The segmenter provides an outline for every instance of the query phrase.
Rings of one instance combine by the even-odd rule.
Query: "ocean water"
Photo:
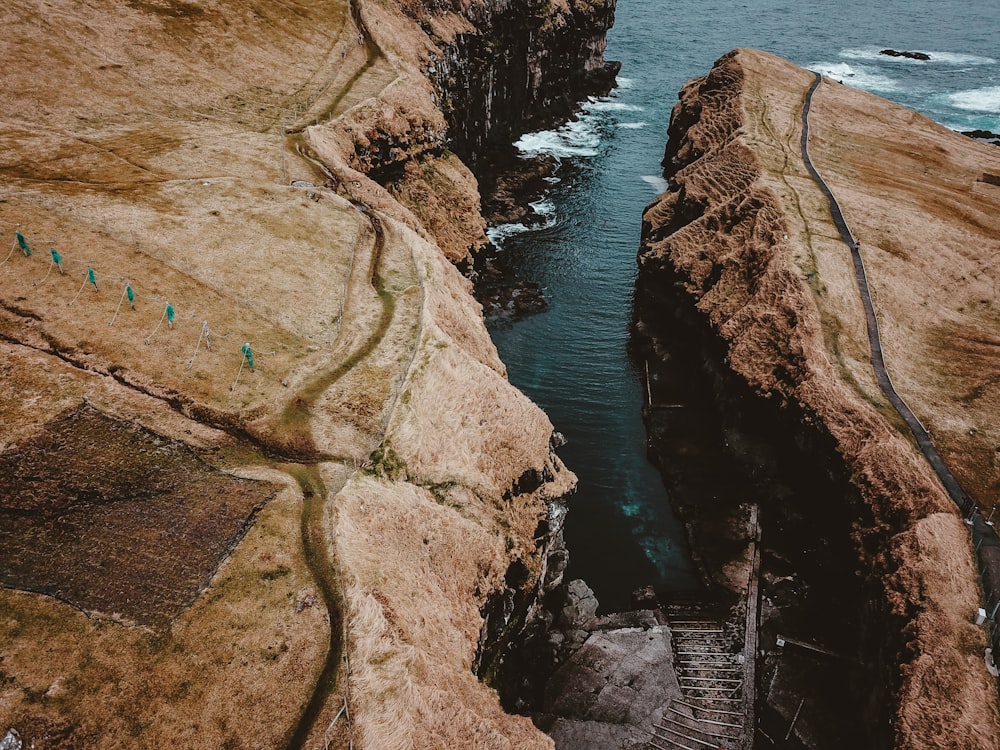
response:
[[[605,612],[627,606],[630,591],[645,584],[682,589],[696,586],[680,528],[657,470],[648,462],[641,413],[645,390],[626,353],[642,208],[665,188],[660,169],[670,111],[685,80],[705,74],[719,56],[736,47],[755,47],[912,108],[955,130],[985,129],[1000,133],[1000,0],[960,3],[920,0],[874,4],[860,0],[809,3],[789,0],[666,2],[662,0],[620,0],[605,57],[623,61],[618,87],[610,97],[586,101],[578,119],[557,130],[524,135],[516,144],[524,155],[550,154],[561,160],[548,194],[534,204],[537,223],[492,227],[490,236],[512,260],[522,278],[540,284],[549,303],[548,310],[512,323],[492,323],[491,332],[513,382],[541,406],[569,442],[558,452],[581,480],[567,520],[566,535],[571,557],[569,576],[584,578],[596,592]],[[926,52],[932,59],[925,62],[879,55],[881,48]]]

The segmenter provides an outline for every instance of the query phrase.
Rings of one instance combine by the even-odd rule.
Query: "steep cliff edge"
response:
[[[791,432],[800,450],[822,453],[820,465],[848,483],[839,500],[853,519],[852,539],[868,593],[863,626],[871,643],[857,654],[875,665],[872,678],[889,680],[883,718],[890,720],[893,747],[945,747],[961,736],[968,747],[995,747],[998,730],[996,685],[983,666],[985,632],[970,622],[981,597],[967,529],[907,432],[878,389],[871,371],[864,319],[848,252],[832,223],[825,199],[803,165],[799,147],[802,106],[813,75],[765,53],[741,50],[721,58],[708,76],[687,83],[672,116],[664,165],[670,188],[645,210],[636,303],[638,338],[652,356],[684,321],[701,332],[712,369],[727,372],[769,406],[749,411]],[[988,510],[1000,476],[997,371],[995,270],[989,260],[998,250],[1000,194],[982,179],[1000,165],[998,155],[907,110],[873,96],[827,81],[817,91],[810,116],[812,159],[836,195],[861,245],[873,290],[886,360],[897,390],[917,413],[967,491]],[[800,516],[815,515],[808,496],[792,496],[782,501]]]
[[[475,677],[493,668],[530,619],[540,587],[557,582],[562,502],[576,481],[554,453],[548,418],[508,383],[466,279],[451,265],[484,238],[475,179],[448,146],[448,126],[425,72],[438,44],[393,2],[274,3],[264,0],[94,2],[59,8],[27,0],[5,5],[5,96],[11,115],[0,127],[0,292],[0,722],[38,747],[467,747],[552,747],[527,718],[504,714],[495,692]],[[450,33],[471,34],[492,16],[490,6],[472,5]],[[414,15],[450,12],[412,5]]]
[[[614,0],[560,0],[551,4],[528,0],[457,0],[431,3],[403,0],[359,1],[351,5],[360,47],[365,54],[359,87],[375,98],[352,102],[352,96],[320,97],[300,121],[326,125],[305,131],[305,139],[328,168],[339,193],[382,207],[414,228],[428,232],[451,260],[464,263],[486,242],[476,181],[469,169],[495,149],[509,149],[514,136],[566,118],[586,95],[610,89],[618,64],[604,62],[605,35],[614,20]]]

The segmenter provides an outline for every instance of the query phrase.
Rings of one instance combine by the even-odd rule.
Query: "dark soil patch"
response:
[[[89,613],[120,617],[147,625],[167,622],[194,600],[226,556],[250,528],[260,510],[277,492],[269,483],[239,479],[210,467],[181,442],[162,437],[136,424],[112,419],[86,404],[50,422],[36,436],[0,455],[0,585],[52,595]]]

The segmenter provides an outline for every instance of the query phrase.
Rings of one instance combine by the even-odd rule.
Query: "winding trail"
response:
[[[827,198],[834,223],[844,241],[850,249],[856,279],[865,313],[871,356],[871,362],[877,383],[884,395],[910,428],[918,446],[937,475],[951,498],[965,516],[975,511],[976,505],[967,495],[946,465],[935,447],[927,430],[895,390],[885,364],[877,319],[873,304],[868,281],[858,241],[853,235],[834,195],[813,164],[808,152],[808,117],[813,96],[823,80],[818,72],[807,94],[802,112],[802,132],[801,141],[802,157],[808,170]]]
[[[802,111],[801,151],[805,165],[827,199],[833,220],[843,240],[849,247],[865,315],[871,354],[871,362],[877,382],[883,394],[910,428],[917,445],[949,495],[963,515],[970,530],[984,603],[989,620],[988,631],[993,654],[1000,654],[1000,628],[997,621],[997,614],[1000,609],[1000,540],[993,525],[984,518],[977,505],[965,492],[936,449],[927,430],[895,390],[885,365],[878,325],[859,243],[852,233],[834,195],[813,164],[808,152],[808,117],[813,96],[824,79],[818,74],[808,91]]]

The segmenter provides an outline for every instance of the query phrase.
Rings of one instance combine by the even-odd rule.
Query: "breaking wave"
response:
[[[592,112],[611,111],[611,112],[622,111],[634,112],[635,111],[643,111],[643,107],[637,105],[625,103],[605,98],[595,98],[591,97],[583,106],[584,111]]]
[[[528,232],[553,228],[557,223],[557,208],[554,202],[545,196],[538,200],[527,204],[532,208],[534,213],[542,221],[526,224],[521,222],[500,224],[488,227],[486,231],[487,238],[499,249],[503,249],[505,240],[510,237]]]
[[[885,62],[889,61],[927,65],[935,63],[966,66],[975,65],[990,65],[998,63],[996,59],[989,57],[962,53],[919,50],[909,50],[916,52],[921,52],[928,55],[930,59],[925,61],[902,57],[894,57],[880,54],[881,48],[869,47],[857,49],[845,49],[840,52],[840,56],[846,59]]]
[[[597,114],[584,114],[579,119],[570,122],[555,130],[540,131],[523,135],[514,144],[521,154],[528,157],[544,155],[549,155],[559,159],[564,158],[596,156],[601,142]]]
[[[669,186],[669,182],[661,176],[657,175],[643,175],[640,179],[653,187],[658,195],[668,190]]]
[[[530,231],[531,228],[522,223],[509,223],[507,224],[501,224],[489,227],[486,231],[487,238],[498,248],[502,248],[505,240],[510,237],[519,234]]]
[[[845,62],[819,62],[807,66],[808,69],[845,84],[873,92],[899,92],[902,88],[896,79],[876,73],[865,67],[860,65],[855,66]]]
[[[955,92],[948,95],[947,100],[952,107],[967,111],[1000,114],[1000,85]]]

